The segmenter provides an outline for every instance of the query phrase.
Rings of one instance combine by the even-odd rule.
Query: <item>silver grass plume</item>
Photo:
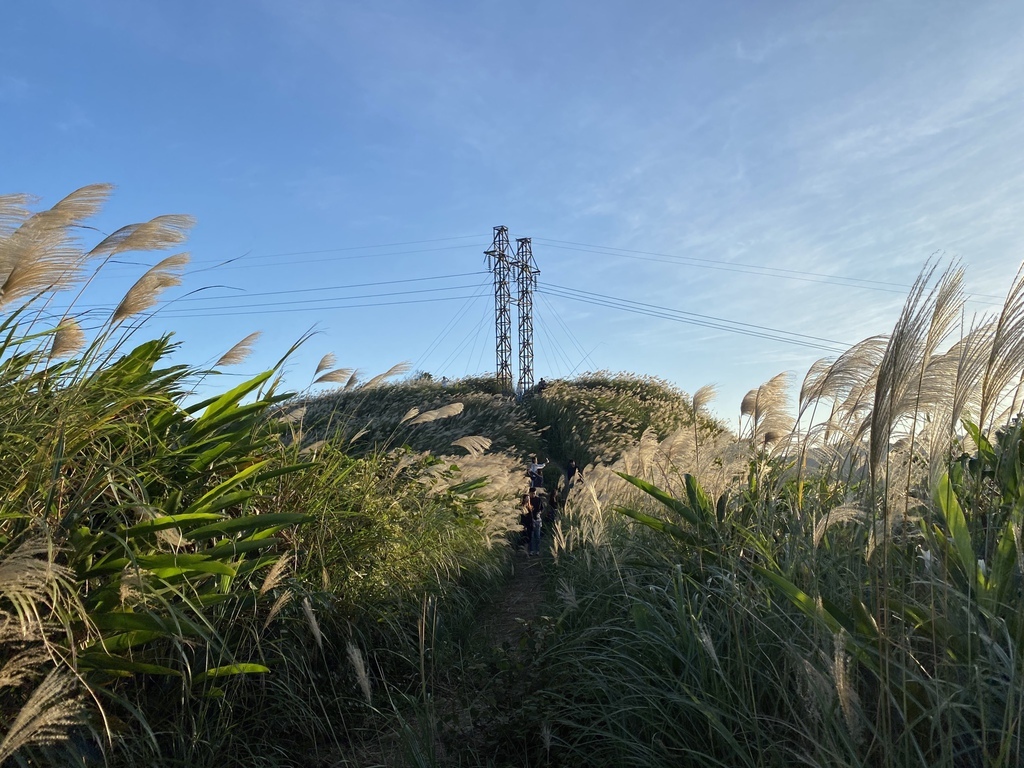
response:
[[[315,379],[313,383],[340,383],[347,382],[353,374],[353,369],[349,368],[338,368],[324,373]]]
[[[44,679],[21,708],[0,745],[0,763],[4,763],[21,748],[30,745],[52,745],[65,741],[71,728],[83,722],[85,711],[76,679],[72,673],[54,669]]]
[[[147,222],[126,225],[105,238],[89,252],[88,256],[111,256],[126,252],[164,250],[171,248],[185,241],[195,221],[191,216],[179,214],[161,215]]]
[[[982,379],[980,399],[979,426],[984,430],[1006,389],[1024,368],[1024,264],[1017,273],[994,325],[990,351]]]
[[[26,219],[31,215],[28,207],[33,201],[32,196],[25,194],[6,194],[0,196],[0,237],[6,236],[16,229]]]
[[[485,453],[490,447],[492,442],[489,438],[477,435],[466,436],[452,442],[453,446],[460,447],[466,450],[468,454],[473,456]]]
[[[47,542],[41,539],[28,539],[15,550],[0,560],[0,598],[6,599],[14,608],[21,622],[22,630],[27,632],[30,620],[38,618],[38,605],[50,605],[50,595],[54,581],[67,580],[70,576],[68,569],[56,564],[52,560]]]
[[[264,631],[281,612],[285,606],[289,603],[293,596],[293,594],[290,590],[286,590],[276,599],[269,612],[263,624]]]
[[[961,271],[951,266],[945,271],[936,285],[929,291],[928,286],[936,270],[935,264],[926,266],[915,282],[899,319],[890,338],[879,369],[870,421],[869,467],[873,486],[879,481],[896,423],[909,413],[916,413],[917,389],[924,369],[938,345],[948,334],[952,323],[959,314],[962,300]]]
[[[327,371],[336,365],[336,356],[332,353],[326,353],[321,359],[314,372],[314,378],[324,371]]]
[[[366,665],[361,650],[353,642],[349,641],[346,648],[346,652],[355,672],[358,683],[368,705],[372,705],[372,693],[370,681]]]
[[[362,372],[357,369],[351,373],[346,382],[344,386],[344,391],[348,391],[355,387],[357,384]]]
[[[165,258],[145,273],[129,290],[113,313],[111,321],[115,326],[128,318],[145,311],[154,305],[160,293],[167,288],[181,284],[181,276],[171,271],[180,270],[190,261],[187,252]]]
[[[717,397],[717,387],[713,384],[709,384],[701,387],[694,393],[692,400],[692,408],[695,416]]]
[[[741,401],[741,414],[751,418],[751,441],[755,446],[760,442],[771,442],[765,437],[772,435],[776,438],[789,432],[792,425],[792,420],[787,411],[789,401],[787,392],[788,374],[784,372],[777,375],[756,389],[750,390]]]
[[[274,564],[266,576],[260,589],[260,595],[264,595],[268,592],[279,586],[282,581],[290,563],[289,557],[281,556]]]
[[[363,385],[361,389],[370,389],[377,386],[386,379],[405,374],[411,369],[411,363],[407,362],[403,362],[393,366],[388,370],[372,378]]]
[[[815,547],[819,546],[821,541],[828,529],[836,525],[852,521],[864,522],[865,518],[864,510],[851,504],[845,504],[828,512],[818,520],[813,533],[813,542]]]
[[[419,415],[420,409],[414,406],[407,411],[399,421],[399,425],[403,424]]]
[[[254,343],[260,338],[263,332],[257,331],[248,335],[236,344],[219,358],[213,367],[215,368],[239,364],[249,357],[252,352]]]
[[[464,406],[462,402],[455,402],[434,410],[428,411],[421,414],[411,421],[409,425],[415,425],[432,422],[439,419],[448,418],[462,413]]]
[[[80,248],[72,232],[75,227],[95,214],[108,197],[113,188],[109,185],[90,185],[74,192],[49,209],[29,216],[10,235],[0,238],[0,305],[47,290],[61,290],[69,287],[79,280],[88,257]]]
[[[304,597],[301,604],[303,612],[318,647],[322,650],[323,646],[323,640],[321,631],[310,601],[308,597]]]
[[[54,332],[50,353],[50,357],[56,359],[72,356],[83,348],[86,342],[86,337],[78,321],[73,318],[67,318],[58,325]]]

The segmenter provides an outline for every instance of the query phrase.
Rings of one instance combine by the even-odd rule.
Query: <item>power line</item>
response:
[[[697,318],[704,321],[711,321],[746,327],[757,330],[784,334],[841,346],[845,348],[849,346],[846,342],[767,327],[759,324],[751,324],[708,315],[670,308],[660,306],[582,290],[580,289],[548,284],[548,287],[567,292],[575,292],[602,299],[622,302],[658,311],[664,311],[686,316]]]
[[[258,292],[247,292],[222,296],[208,296],[184,297],[177,299],[175,303],[194,302],[206,302],[247,299],[251,298],[308,293],[335,290],[345,290],[355,288],[412,283],[488,274],[484,271],[476,271],[444,275],[428,276],[402,279],[310,288],[292,289]],[[112,305],[90,304],[79,304],[79,307],[108,308]],[[314,300],[309,301],[324,301],[325,299]]]
[[[544,286],[543,291],[551,295],[607,308],[612,308],[643,315],[759,338],[822,350],[835,353],[849,347],[847,343],[826,339],[814,340],[818,338],[758,325],[743,323],[636,302],[629,300],[554,286]]]
[[[431,342],[426,349],[417,359],[413,365],[414,368],[420,364],[425,362],[428,357],[447,336],[464,314],[468,311],[473,299],[483,298],[486,292],[488,280],[485,280],[480,283],[477,290],[455,314]]]
[[[387,302],[378,302],[321,307],[317,309],[321,311],[329,311],[345,309],[392,306],[411,304],[428,303],[466,299],[481,298],[481,295],[457,296]],[[306,307],[300,307],[288,309],[239,311],[200,313],[174,314],[169,316],[173,319],[180,319],[210,317],[219,317],[285,313],[309,311]],[[168,316],[168,312],[159,314],[164,317]]]
[[[798,270],[717,260],[693,256],[645,251],[551,239],[538,237],[548,247],[572,251],[662,263],[679,264],[730,272],[791,279],[807,282],[865,289],[904,295],[912,286],[899,283]],[[986,294],[967,294],[974,299],[991,299],[1002,302],[1005,297]]]
[[[435,292],[470,289],[476,287],[472,284],[464,285],[448,286],[410,290],[360,294],[349,296],[337,296],[324,298],[295,300],[276,302],[262,302],[231,305],[225,304],[217,306],[203,307],[197,307],[190,310],[179,310],[192,312],[269,307],[296,305],[308,306],[325,302],[340,301],[346,301],[352,299],[377,298]]]
[[[379,258],[426,253],[432,253],[470,248],[479,248],[480,245],[456,245],[434,248],[378,253],[370,253],[351,256],[339,256],[317,259],[294,259],[287,262],[287,266],[306,264],[347,261],[371,258]],[[281,265],[272,263],[253,264],[242,260],[250,257],[243,256],[225,260],[213,260],[213,265],[193,272],[234,270],[239,269],[248,270],[277,267]],[[151,266],[140,262],[112,261],[107,269],[114,267],[142,267],[147,268]],[[194,264],[211,263],[210,259],[199,262],[190,262]]]
[[[562,328],[571,342],[585,359],[589,357],[571,329],[561,316],[557,311],[554,306],[546,297],[542,297],[544,302],[552,312],[557,322]],[[596,370],[597,366],[591,358],[590,363]]]

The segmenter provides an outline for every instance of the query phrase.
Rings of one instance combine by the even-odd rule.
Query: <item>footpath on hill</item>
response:
[[[480,632],[492,647],[499,647],[508,644],[513,646],[517,643],[526,623],[534,621],[539,614],[540,606],[545,594],[545,562],[548,557],[546,547],[541,557],[529,558],[520,550],[513,555],[513,572],[503,591],[492,604],[485,608],[479,618]]]

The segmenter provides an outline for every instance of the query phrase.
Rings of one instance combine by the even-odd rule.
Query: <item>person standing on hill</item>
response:
[[[548,496],[546,514],[546,522],[553,524],[559,513],[560,499],[558,490],[556,487]]]
[[[566,492],[570,491],[574,485],[578,474],[581,480],[582,478],[582,474],[575,459],[569,459],[566,469]]]
[[[531,533],[528,551],[528,556],[539,556],[540,541],[541,537],[542,521],[540,507],[539,505],[532,510],[530,518]]]
[[[533,504],[532,500],[533,490],[528,493],[524,493],[521,499],[519,510],[522,529],[521,534],[521,542],[524,547],[528,548],[531,541]]]
[[[542,463],[538,462],[537,457],[533,455],[527,472],[531,482],[531,488],[540,488],[543,484],[543,475],[542,471],[546,465],[546,460]]]

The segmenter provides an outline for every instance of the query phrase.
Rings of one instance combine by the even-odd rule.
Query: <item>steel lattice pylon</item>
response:
[[[530,238],[517,238],[516,265],[517,270],[519,325],[519,374],[518,391],[524,394],[534,387],[533,362],[534,358],[533,337],[533,291],[536,286],[536,277],[539,273],[532,254],[532,242]]]
[[[499,389],[503,391],[511,391],[513,382],[511,364],[511,299],[509,281],[511,266],[511,254],[507,227],[497,225],[494,229],[492,248],[484,253],[489,257],[489,266],[494,276],[496,345],[496,379]]]

